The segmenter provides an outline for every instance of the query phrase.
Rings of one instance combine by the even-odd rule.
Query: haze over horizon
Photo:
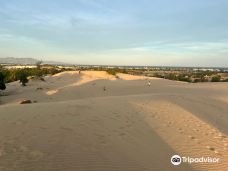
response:
[[[31,57],[44,60],[51,60],[64,62],[81,64],[134,65],[191,66],[203,66],[228,67],[228,9],[228,1],[224,0],[213,0],[201,1],[193,0],[189,1],[173,0],[172,2],[167,0],[141,0],[143,1],[117,0],[113,2],[105,0],[62,0],[56,1],[48,0],[44,1],[26,0],[14,0],[8,1],[0,0],[0,58],[9,56],[18,57]]]

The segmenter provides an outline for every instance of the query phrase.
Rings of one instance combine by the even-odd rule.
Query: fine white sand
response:
[[[160,79],[120,74],[115,77],[104,72],[84,71],[80,74],[76,72],[67,72],[45,77],[45,82],[37,80],[31,80],[26,87],[21,87],[17,81],[7,85],[7,89],[0,98],[0,171],[145,171],[186,171],[190,170],[201,171],[211,170],[216,171],[228,171],[228,165],[228,83],[220,83],[191,84]],[[173,166],[170,161],[170,157],[175,154],[188,157],[219,157],[221,162],[212,164],[205,163],[191,164],[184,163],[179,166]],[[22,105],[18,103],[25,99],[30,100],[36,103]],[[149,79],[152,86],[147,85]]]

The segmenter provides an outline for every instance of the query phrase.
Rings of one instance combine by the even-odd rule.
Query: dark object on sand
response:
[[[5,81],[5,77],[0,71],[0,90],[5,90],[6,88],[5,83],[4,79]]]
[[[104,85],[103,90],[104,91],[106,91],[106,87]]]
[[[29,81],[27,77],[27,73],[23,72],[21,72],[18,77],[22,86],[26,86],[26,82],[27,84],[28,82]]]
[[[30,100],[24,100],[19,103],[21,104],[31,104],[33,102]]]
[[[46,80],[42,77],[40,77],[41,82],[42,81],[44,81]]]

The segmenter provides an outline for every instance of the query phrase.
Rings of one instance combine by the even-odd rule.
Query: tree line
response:
[[[63,71],[56,68],[41,68],[40,65],[35,68],[31,68],[15,69],[4,69],[4,68],[0,66],[0,90],[2,90],[6,89],[6,83],[8,83],[16,81],[20,81],[20,82],[22,86],[26,86],[26,82],[27,84],[29,80],[28,79],[29,76],[34,77],[36,77],[44,81],[43,76],[51,74],[52,75]]]

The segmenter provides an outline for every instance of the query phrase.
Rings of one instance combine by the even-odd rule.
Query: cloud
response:
[[[160,1],[156,0],[151,1],[147,0],[138,1],[122,0],[111,1],[105,0],[62,0],[56,1],[48,0],[44,1],[14,0],[0,2],[0,46],[5,55],[13,53],[20,56],[28,54],[32,56],[36,54],[45,55],[64,60],[65,57],[73,61],[91,62],[91,59],[96,58],[95,62],[107,62],[111,61],[115,63],[119,61],[126,63],[154,64],[175,63],[187,64],[192,63],[198,64],[199,60],[204,61],[208,58],[210,63],[211,59],[219,58],[224,64],[227,63],[228,35],[227,2],[223,0],[203,2],[194,0],[186,2],[179,0],[175,0],[171,1],[165,0]]]

